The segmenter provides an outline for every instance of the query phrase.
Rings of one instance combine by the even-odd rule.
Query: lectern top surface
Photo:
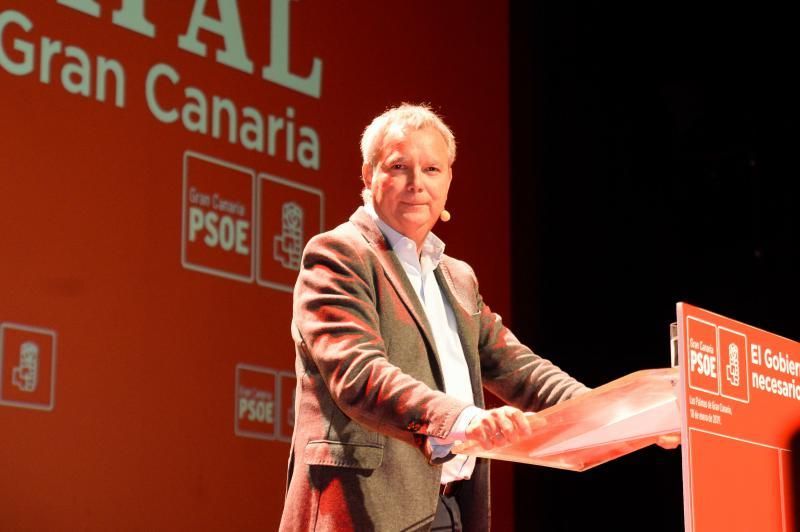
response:
[[[680,422],[677,400],[679,374],[677,368],[639,370],[540,412],[527,414],[534,433],[525,440],[487,451],[472,443],[457,446],[453,452],[577,471],[585,470],[656,442],[660,436],[680,432]]]

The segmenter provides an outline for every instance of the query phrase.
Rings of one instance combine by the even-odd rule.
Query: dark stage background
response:
[[[789,28],[791,17],[766,4],[646,2],[606,3],[568,0],[535,3],[511,2],[512,252],[514,329],[520,337],[592,387],[637,370],[669,365],[669,324],[675,320],[675,302],[685,301],[794,339],[800,338],[798,231],[797,84],[793,81],[795,32]],[[516,467],[516,521],[518,530],[683,530],[680,452],[650,447],[582,474],[522,466]]]

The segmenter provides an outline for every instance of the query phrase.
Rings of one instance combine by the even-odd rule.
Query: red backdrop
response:
[[[459,150],[449,204],[454,220],[437,228],[451,254],[470,261],[478,273],[485,299],[502,314],[509,309],[507,7],[505,3],[421,2],[243,0],[238,2],[192,1],[69,0],[33,2],[5,0],[0,5],[0,98],[2,102],[0,156],[0,428],[0,529],[27,530],[108,530],[179,529],[248,530],[276,528],[282,504],[289,435],[294,353],[288,330],[297,250],[315,233],[343,222],[360,202],[359,133],[374,115],[401,101],[431,102],[456,132]],[[501,469],[494,486],[496,524],[508,526],[511,518],[510,473]]]

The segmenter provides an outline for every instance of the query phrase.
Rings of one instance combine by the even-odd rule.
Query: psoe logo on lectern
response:
[[[692,389],[705,391],[719,396],[720,390],[719,378],[720,374],[720,361],[717,337],[717,325],[692,317],[687,317],[687,330],[689,357],[689,385]]]
[[[720,378],[721,395],[728,398],[747,403],[749,399],[749,375],[748,346],[747,337],[743,334],[720,326],[718,330],[721,361],[721,372],[725,372]]]
[[[11,323],[2,323],[0,327],[0,405],[49,411],[53,410],[55,402],[56,333],[47,329]]]

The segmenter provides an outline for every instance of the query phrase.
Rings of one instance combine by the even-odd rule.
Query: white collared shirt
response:
[[[444,252],[445,243],[430,231],[426,237],[419,253],[414,241],[395,230],[378,217],[371,203],[364,207],[376,223],[400,262],[419,299],[431,328],[440,362],[446,393],[470,404],[474,404],[471,381],[453,310],[443,294],[434,274]],[[481,410],[474,406],[463,410],[447,439],[431,438],[434,449],[434,457],[443,457],[448,453],[454,441],[464,439],[466,428],[472,417]],[[475,458],[462,455],[457,455],[443,465],[441,483],[457,480],[468,479],[474,470]]]

